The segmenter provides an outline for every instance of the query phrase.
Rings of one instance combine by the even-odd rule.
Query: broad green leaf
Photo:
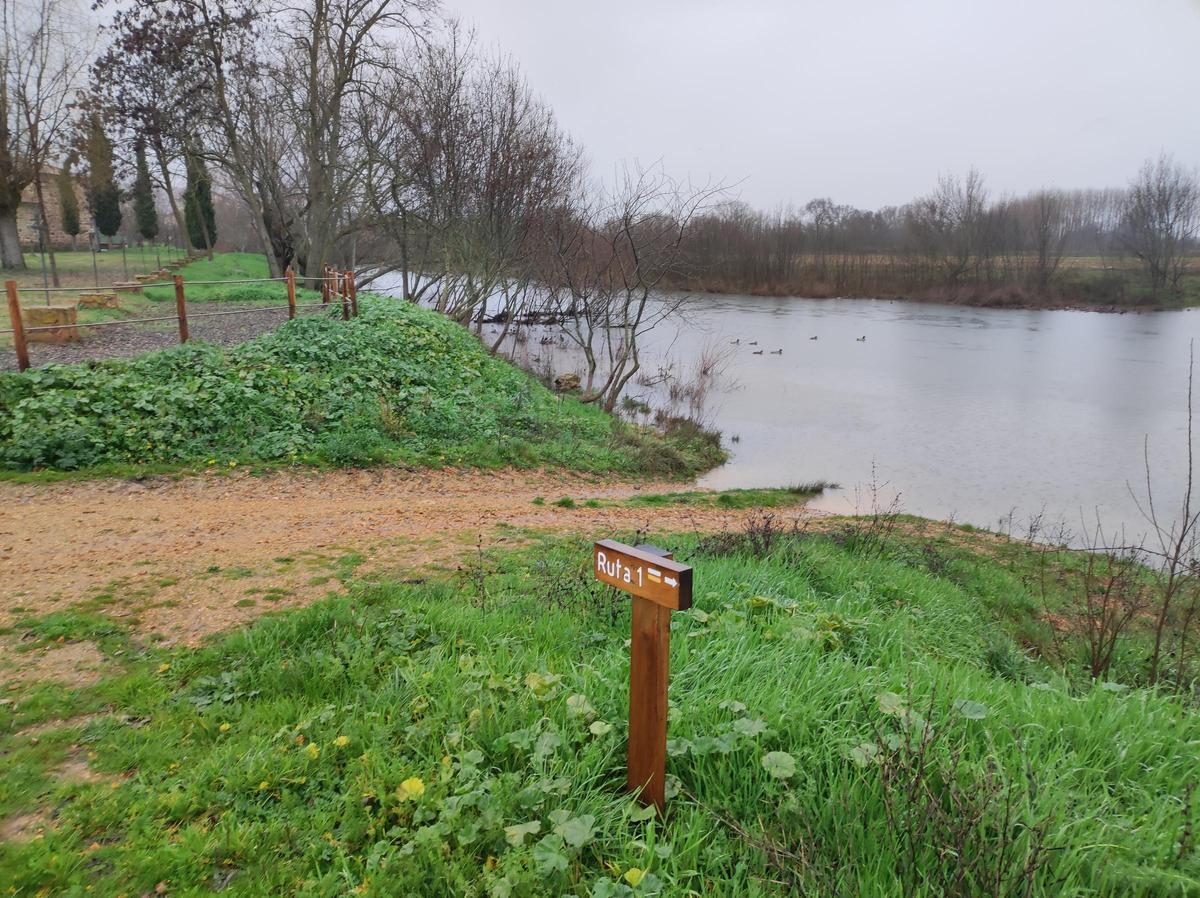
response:
[[[880,756],[880,748],[876,743],[870,742],[866,742],[858,745],[851,749],[849,753],[849,758],[860,767],[866,767],[877,761]]]
[[[579,848],[591,841],[594,835],[595,816],[590,815],[583,815],[579,817],[574,817],[555,827],[554,832],[561,836],[570,845],[575,848]]]
[[[987,706],[974,701],[963,699],[959,699],[954,702],[955,709],[963,716],[969,719],[976,720],[981,720],[988,716],[989,710]]]
[[[773,751],[763,755],[762,764],[765,770],[773,777],[779,779],[788,779],[796,773],[796,763],[794,758],[788,753],[780,751]]]
[[[739,718],[733,722],[733,728],[735,731],[748,736],[756,736],[761,734],[767,730],[766,722],[758,718]]]
[[[895,693],[891,692],[882,692],[877,697],[879,707],[881,712],[890,716],[899,716],[905,709],[905,703],[902,697]]]
[[[629,817],[631,821],[642,822],[653,819],[657,816],[657,811],[654,805],[641,806],[635,803],[631,803],[629,813]]]
[[[548,875],[555,872],[565,872],[568,865],[568,859],[563,850],[564,846],[562,837],[552,833],[544,837],[533,847],[533,857],[539,871],[543,875]]]
[[[526,823],[507,826],[504,829],[506,841],[513,847],[518,847],[523,844],[527,835],[535,835],[540,831],[542,822],[535,820]]]
[[[595,710],[586,696],[579,694],[573,694],[567,698],[566,704],[568,716],[573,718],[580,717],[592,718],[595,714]]]

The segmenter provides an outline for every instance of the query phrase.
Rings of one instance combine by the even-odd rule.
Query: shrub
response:
[[[637,431],[593,407],[559,399],[513,366],[490,356],[466,330],[435,313],[406,303],[365,295],[360,298],[360,317],[344,323],[336,313],[300,317],[263,336],[227,350],[197,342],[129,359],[45,367],[22,374],[0,374],[0,465],[13,471],[43,468],[70,470],[105,464],[188,464],[218,458],[269,461],[362,464],[402,458],[415,462],[524,465],[553,464],[583,469],[692,473],[713,456],[690,447],[701,439],[674,440]],[[238,288],[248,300],[259,287]]]

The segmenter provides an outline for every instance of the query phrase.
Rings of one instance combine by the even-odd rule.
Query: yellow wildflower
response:
[[[424,783],[419,777],[412,777],[402,782],[398,790],[398,794],[401,799],[407,801],[407,800],[420,798],[425,792],[426,788]]]
[[[636,867],[632,867],[624,873],[624,878],[629,885],[633,887],[637,887],[643,879],[645,875],[645,871]]]

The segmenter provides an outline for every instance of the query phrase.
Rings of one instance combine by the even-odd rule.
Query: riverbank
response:
[[[806,299],[874,299],[995,309],[1088,311],[1117,314],[1176,310],[1200,306],[1200,273],[1185,275],[1179,291],[1152,293],[1142,284],[1137,274],[1126,269],[1094,269],[1075,267],[1065,269],[1050,286],[1044,288],[1029,284],[901,286],[886,278],[867,276],[845,280],[807,279],[777,283],[741,283],[700,277],[673,285],[674,289],[704,294],[737,295]]]

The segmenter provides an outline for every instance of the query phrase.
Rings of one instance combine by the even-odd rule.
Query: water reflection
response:
[[[701,485],[717,488],[782,485],[817,479],[834,480],[845,487],[815,503],[826,510],[854,511],[855,486],[869,483],[873,472],[901,495],[904,511],[993,527],[1015,507],[1018,520],[1041,509],[1074,525],[1098,508],[1108,526],[1139,533],[1146,528],[1125,485],[1144,483],[1143,440],[1149,434],[1158,501],[1176,506],[1186,475],[1186,407],[1189,340],[1200,334],[1200,315],[1193,311],[1116,315],[1063,311],[985,310],[873,300],[808,300],[731,296],[698,297],[688,318],[651,333],[643,354],[645,370],[688,367],[707,346],[730,353],[721,388],[707,396],[706,415],[727,437],[737,436],[729,463],[702,478]],[[536,328],[511,349],[517,360],[538,370],[583,372],[580,360],[566,345],[538,343],[552,328]],[[660,408],[667,402],[664,386],[630,384],[631,396]]]

